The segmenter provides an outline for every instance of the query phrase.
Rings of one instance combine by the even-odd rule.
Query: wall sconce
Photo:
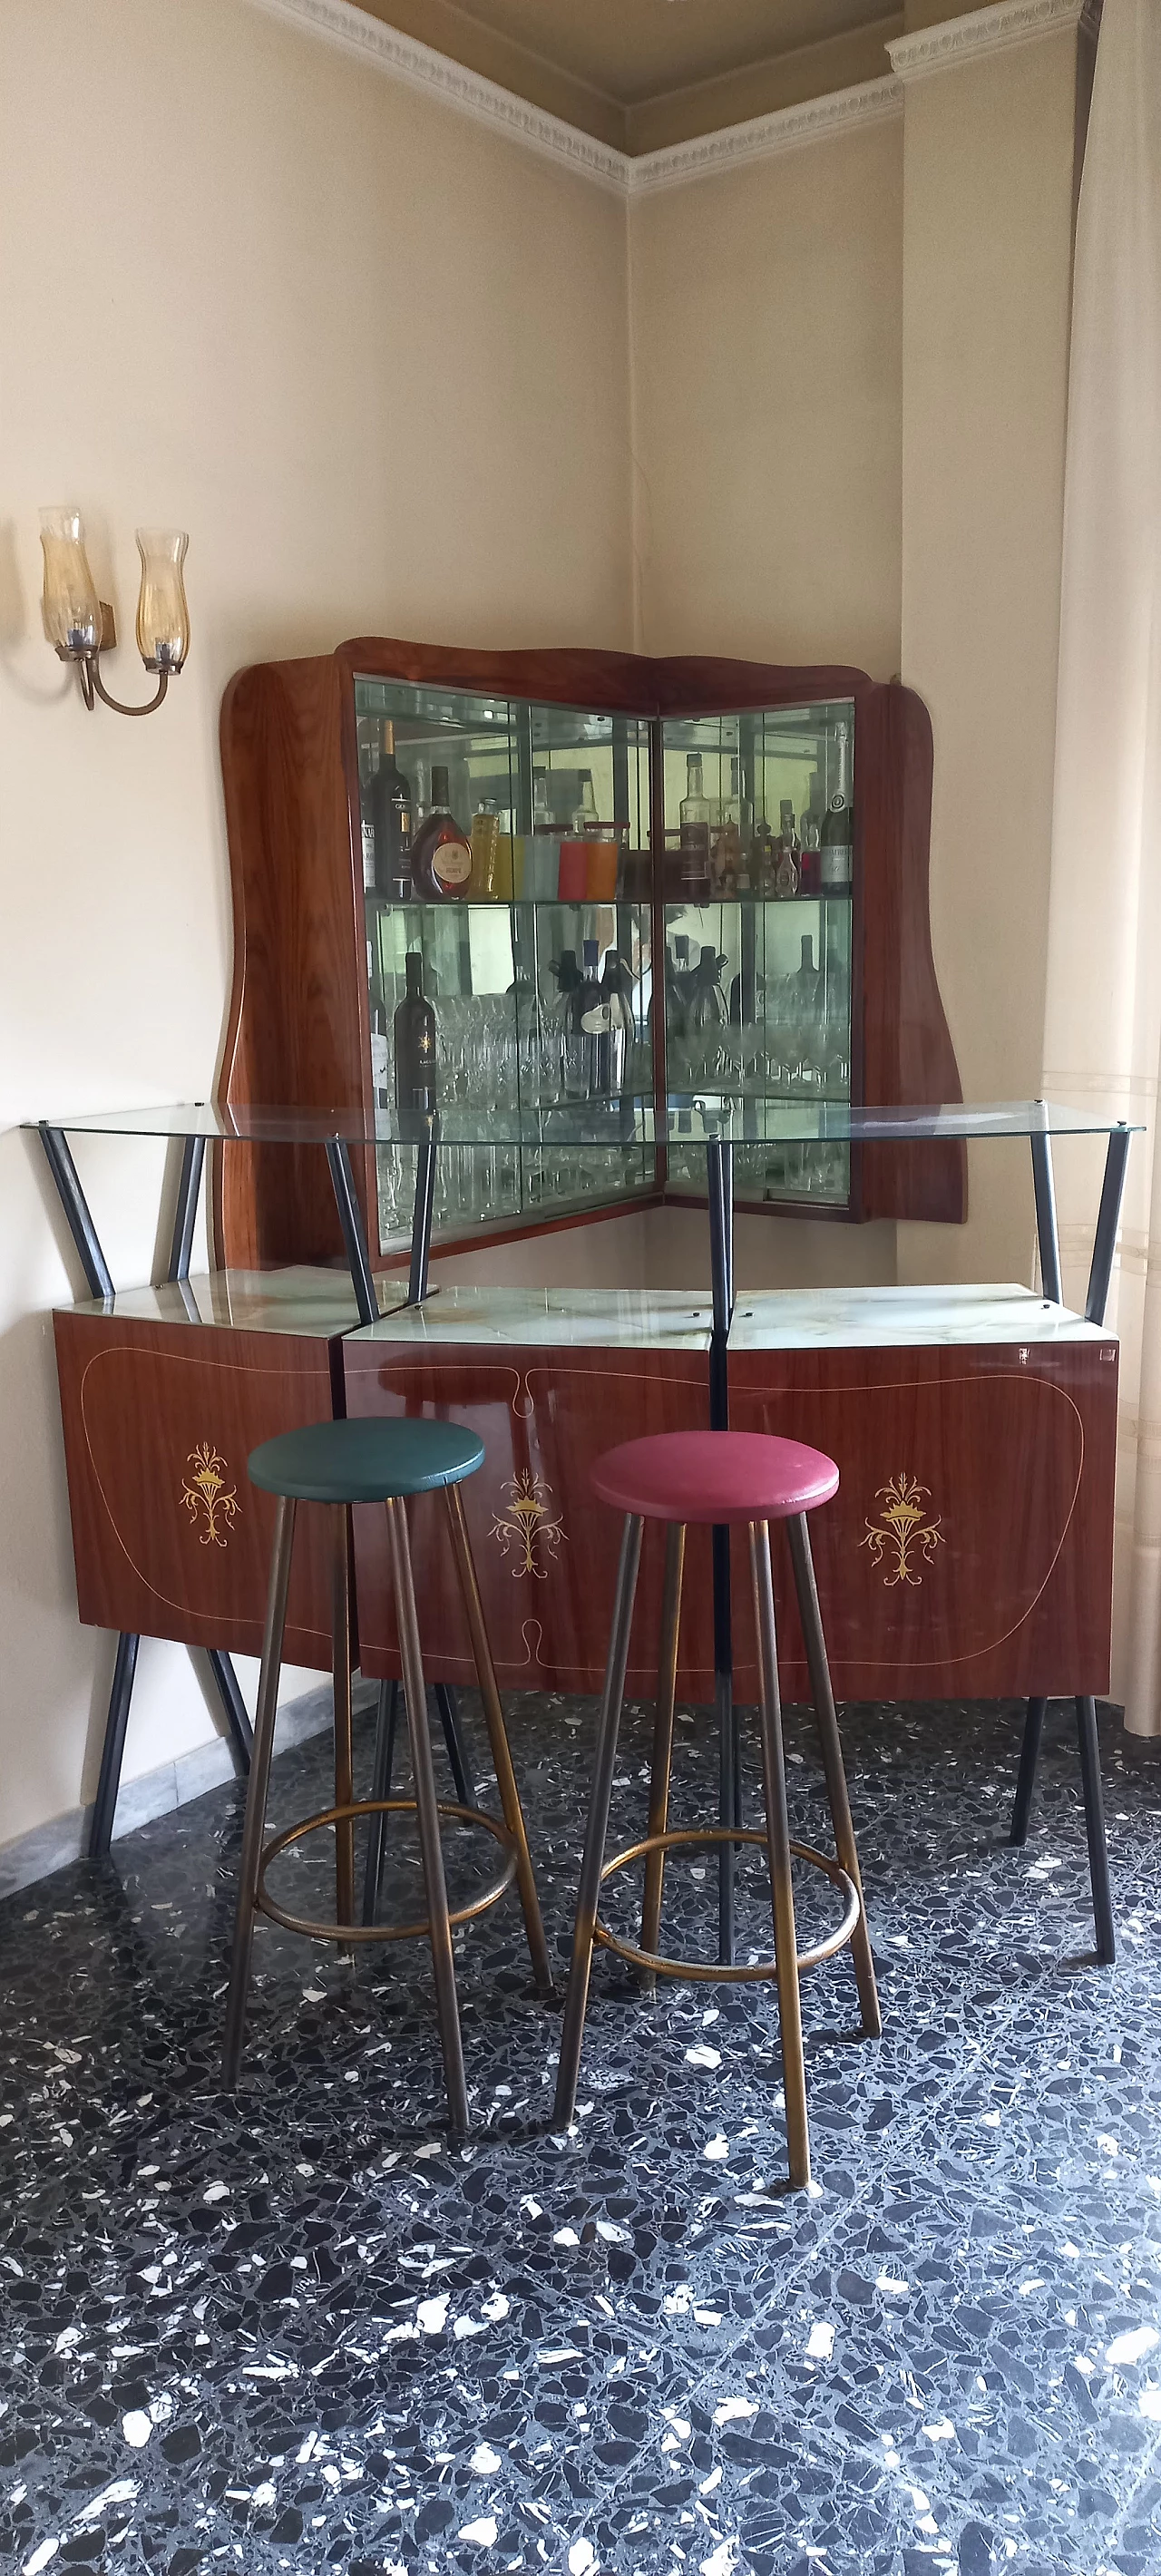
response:
[[[189,539],[183,531],[139,529],[135,533],[142,566],[136,625],[137,642],[146,670],[159,676],[155,696],[138,706],[127,706],[110,696],[100,677],[99,657],[117,644],[113,608],[99,600],[86,555],[81,515],[71,504],[41,510],[41,541],[44,554],[43,612],[47,635],[60,658],[76,667],[85,706],[91,711],[97,698],[116,711],[129,716],[146,715],[162,704],[171,674],[180,673],[189,649],[191,627],[181,571]]]

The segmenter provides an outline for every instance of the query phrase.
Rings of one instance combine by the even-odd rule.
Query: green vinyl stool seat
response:
[[[445,1488],[473,1475],[484,1462],[484,1444],[468,1427],[444,1420],[412,1419],[342,1419],[308,1425],[265,1442],[251,1453],[247,1466],[251,1483],[275,1495],[336,1506],[378,1503]]]
[[[238,2080],[244,2035],[254,1926],[260,1912],[294,1932],[343,1944],[426,1936],[431,1944],[438,2021],[452,2128],[467,2128],[467,2094],[452,1951],[452,1925],[476,1917],[516,1880],[535,1980],[542,1995],[552,1995],[552,1979],[523,1814],[516,1784],[460,1489],[485,1461],[484,1443],[464,1424],[425,1417],[341,1420],[310,1424],[263,1443],[249,1458],[251,1484],[278,1498],[227,2004],[223,2075],[227,2089]],[[330,1507],[333,1519],[332,1620],[335,1732],[335,1804],[265,1842],[265,1825],[296,1513],[300,1503]],[[462,1787],[456,1804],[437,1799],[411,1555],[408,1502],[425,1494],[441,1496],[499,1793],[503,1824]],[[380,1776],[378,1743],[374,1798],[354,1800],[351,1671],[359,1653],[352,1579],[354,1505],[384,1509],[415,1793],[412,1799],[391,1799]],[[354,1830],[364,1816],[381,1856],[383,1824],[389,1813],[415,1815],[428,1911],[420,1924],[380,1924],[372,1911],[357,1923],[354,1894]],[[335,1831],[335,1920],[290,1915],[267,1891],[266,1870],[278,1854],[324,1826]],[[449,1911],[440,1830],[444,1814],[485,1831],[504,1851],[503,1872],[470,1903]]]

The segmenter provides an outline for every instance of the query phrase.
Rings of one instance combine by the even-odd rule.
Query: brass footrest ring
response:
[[[594,1939],[633,1966],[659,1975],[711,1982],[767,1981],[777,1976],[776,1960],[731,1965],[677,1960],[640,1949],[613,1934],[598,1918],[594,1927]],[[832,1957],[852,1936],[863,1912],[859,1891],[836,1860],[793,1840],[789,1849],[794,1856],[818,1869],[837,1887],[847,1904],[837,1929],[809,1949],[796,1953],[799,1972]],[[726,1828],[718,1826],[675,1830],[647,1837],[615,1855],[602,1869],[602,1881],[655,1850],[734,1844],[754,1844],[768,1849],[766,1831],[755,1828]]]
[[[294,1933],[347,1945],[358,1942],[395,1941],[427,1937],[431,1929],[428,1921],[402,1925],[344,1924],[294,1916],[278,1905],[265,1889],[266,1870],[281,1853],[311,1833],[367,1815],[416,1814],[415,1800],[392,1799],[360,1802],[320,1812],[288,1829],[263,1848],[258,1876],[254,1909]],[[448,1910],[452,1929],[479,1916],[500,1900],[515,1880],[518,1861],[517,1845],[503,1822],[478,1809],[443,1801],[437,1803],[440,1817],[454,1817],[488,1831],[506,1854],[503,1872],[468,1904]]]

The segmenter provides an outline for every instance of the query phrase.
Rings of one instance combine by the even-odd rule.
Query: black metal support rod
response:
[[[326,1142],[326,1152],[361,1324],[367,1326],[379,1320],[379,1309],[369,1259],[366,1237],[355,1186],[348,1145],[344,1138],[332,1138]]]
[[[391,1797],[395,1746],[401,1693],[398,1681],[384,1679],[379,1690],[371,1797],[373,1801],[388,1801]],[[387,1815],[381,1811],[368,1817],[368,1838],[365,1863],[362,1921],[365,1927],[375,1924],[383,1869]]]
[[[1114,1260],[1130,1140],[1130,1129],[1123,1122],[1110,1131],[1085,1309],[1086,1320],[1099,1326],[1104,1322]]]
[[[239,1775],[247,1777],[253,1750],[253,1732],[230,1656],[221,1650],[209,1649],[208,1658],[225,1717]]]
[[[462,1725],[457,1694],[451,1686],[438,1682],[434,1687],[434,1695],[443,1733],[457,1798],[461,1804],[474,1808],[479,1804],[472,1772],[470,1755]]]
[[[706,1142],[713,1322],[710,1352],[710,1427],[728,1430],[728,1335],[733,1302],[732,1251],[732,1149],[718,1136]],[[712,1531],[715,1704],[719,1735],[719,1823],[728,1828],[740,1823],[740,1786],[738,1756],[738,1720],[733,1701],[730,1530],[723,1526]],[[723,1842],[719,1847],[719,1957],[721,1964],[733,1965],[735,1936],[735,1845]]]
[[[726,1148],[719,1137],[711,1137],[706,1143],[712,1307],[714,1333],[725,1335],[728,1331],[731,1312],[730,1226],[726,1211]]]
[[[200,1136],[187,1136],[184,1141],[173,1232],[167,1278],[171,1283],[188,1280],[193,1237],[205,1155],[205,1139]]]
[[[1112,1964],[1115,1960],[1115,1941],[1104,1817],[1095,1700],[1090,1696],[1076,1696],[1076,1707],[1097,1955],[1099,1964]]]
[[[1028,1700],[1009,1840],[1014,1847],[1026,1844],[1043,1725],[1047,1704],[1044,1697],[1035,1697]]]
[[[89,1836],[89,1857],[106,1858],[110,1848],[131,1699],[140,1639],[138,1634],[122,1632],[118,1638],[98,1783]]]
[[[434,1115],[426,1124],[418,1146],[409,1279],[407,1305],[421,1304],[428,1294],[428,1278],[434,1203],[435,1173],[439,1139],[439,1120]]]
[[[114,1285],[63,1130],[40,1121],[38,1130],[51,1173],[80,1259],[90,1294],[94,1298],[113,1299]]]
[[[1045,1299],[1058,1304],[1062,1302],[1062,1289],[1050,1135],[1045,1131],[1033,1133],[1030,1137],[1042,1294]]]

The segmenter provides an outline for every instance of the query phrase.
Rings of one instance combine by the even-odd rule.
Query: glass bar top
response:
[[[361,1328],[349,1338],[438,1348],[455,1344],[545,1347],[557,1353],[562,1347],[633,1348],[678,1350],[704,1355],[711,1349],[712,1309],[709,1300],[693,1292],[662,1290],[610,1290],[522,1289],[496,1285],[481,1287],[453,1282],[439,1287],[422,1305],[386,1310],[376,1324]]]
[[[738,1296],[729,1332],[730,1355],[837,1347],[842,1349],[993,1344],[1022,1347],[1094,1341],[1115,1352],[1116,1335],[1017,1283],[1003,1282],[746,1292]]]
[[[537,1103],[520,1098],[507,1106],[449,1102],[439,1108],[440,1143],[449,1145],[548,1144],[632,1147],[657,1132],[680,1142],[903,1142],[962,1138],[1103,1135],[1119,1128],[1141,1133],[1141,1123],[1112,1119],[1096,1110],[1034,1100],[876,1108],[763,1094],[735,1097],[709,1090],[694,1095],[672,1091],[665,1107],[644,1090],[595,1101]],[[395,1110],[304,1109],[253,1104],[234,1108],[204,1102],[52,1115],[23,1125],[34,1133],[40,1124],[69,1133],[237,1141],[255,1144],[417,1144],[423,1122],[400,1119]]]
[[[112,1316],[120,1320],[292,1335],[310,1339],[338,1339],[358,1326],[359,1314],[349,1275],[338,1269],[293,1265],[275,1272],[228,1269],[190,1276],[187,1280],[117,1290],[112,1299],[83,1300],[68,1307],[69,1314]],[[394,1291],[394,1279],[379,1284]]]

